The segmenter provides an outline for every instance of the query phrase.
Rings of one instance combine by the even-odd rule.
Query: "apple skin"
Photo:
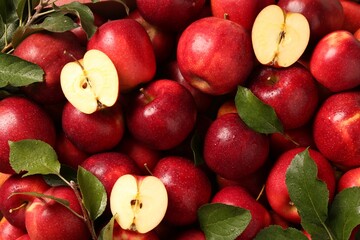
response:
[[[337,186],[337,191],[339,192],[347,188],[356,187],[360,187],[360,167],[358,167],[356,168],[350,169],[344,172],[344,173],[340,178],[338,181]]]
[[[142,83],[148,82],[154,77],[156,69],[156,60],[153,46],[148,34],[142,25],[134,19],[119,19],[115,20],[109,21],[100,26],[88,42],[87,48],[88,50],[95,49],[102,51],[111,59],[114,64],[118,74],[119,80],[119,88],[120,92],[125,92],[130,90]]]
[[[44,180],[41,175],[34,175],[26,177],[21,177],[23,176],[16,174],[12,174],[4,183],[0,188],[0,210],[4,217],[6,217],[9,223],[22,230],[26,231],[25,224],[25,214],[26,210],[29,205],[35,198],[31,196],[25,195],[15,195],[10,197],[12,193],[27,192],[35,192],[42,193],[46,191],[49,187]],[[21,204],[25,204],[24,206],[14,211],[10,212],[11,209],[15,209],[23,205]]]
[[[154,230],[150,231],[146,233],[139,233],[135,231],[127,230],[122,229],[115,221],[113,232],[113,236],[112,240],[125,240],[123,239],[130,240],[159,240],[159,238],[155,232]]]
[[[97,111],[91,114],[85,114],[76,109],[71,103],[67,102],[64,107],[62,117],[62,128],[67,138],[77,147],[81,150],[89,154],[91,154],[109,150],[115,147],[123,137],[125,129],[122,110],[119,104]]]
[[[220,203],[240,207],[249,210],[251,214],[252,218],[249,224],[244,231],[240,236],[235,239],[237,240],[248,240],[253,239],[260,230],[270,225],[271,223],[271,218],[270,214],[266,208],[261,204],[254,199],[245,189],[239,186],[228,186],[216,192],[211,201],[211,203]]]
[[[125,113],[127,126],[130,133],[134,138],[146,144],[152,148],[159,150],[164,150],[172,148],[183,142],[193,129],[196,122],[197,112],[193,97],[189,91],[180,84],[172,80],[164,79],[158,79],[151,82],[147,85],[137,94]]]
[[[82,27],[81,24],[80,19],[76,19],[76,21],[79,26],[71,30],[72,34],[73,32],[79,40],[79,41],[82,45],[86,46],[88,41],[88,37],[85,31]],[[97,27],[99,27],[107,21],[105,18],[94,12],[93,11],[94,19],[94,25]],[[59,1],[60,0],[56,1],[59,2]]]
[[[342,1],[340,2],[343,8],[344,14],[344,21],[343,25],[341,29],[346,30],[352,33],[355,33],[358,28],[359,30],[360,26],[360,4],[355,2],[347,1]]]
[[[327,35],[318,42],[312,54],[310,62],[310,71],[317,81],[332,92],[337,92],[349,90],[360,85],[360,68],[358,67],[360,63],[360,42],[350,32],[342,30],[335,31]]]
[[[3,240],[16,240],[20,237],[26,233],[27,232],[22,229],[14,226],[15,225],[10,224],[8,220],[4,217],[2,217],[0,221],[0,239]]]
[[[280,155],[276,160],[272,168],[271,169],[266,181],[265,186],[266,197],[267,197],[270,207],[279,215],[283,218],[291,223],[300,224],[300,217],[295,206],[291,202],[286,184],[286,172],[294,157],[298,154],[307,149],[303,147],[299,147],[287,151]],[[332,201],[335,193],[336,184],[335,175],[334,171],[329,161],[319,152],[317,150],[309,149],[309,154],[316,164],[318,169],[318,173],[317,177],[321,180],[325,182],[329,191],[329,201]]]
[[[275,0],[255,0],[251,1],[243,0],[210,0],[211,8],[213,16],[221,18],[225,18],[229,20],[233,21],[241,25],[249,32],[251,32],[252,27],[256,17],[263,8],[271,4],[275,4]]]
[[[25,234],[21,236],[17,238],[15,239],[17,240],[31,240],[28,234]]]
[[[354,33],[354,37],[358,40],[360,41],[360,28]]]
[[[235,90],[237,86],[245,82],[253,68],[255,59],[252,47],[251,39],[249,33],[240,25],[232,21],[214,17],[205,17],[190,24],[181,34],[178,42],[177,51],[177,60],[180,71],[185,79],[194,87],[208,94],[215,95],[221,95],[229,93]]]
[[[36,198],[26,210],[25,219],[26,228],[31,240],[37,240],[86,240],[90,239],[90,233],[84,221],[62,205],[49,198],[41,198],[43,199]],[[69,207],[78,214],[82,215],[81,207],[73,190],[67,186],[59,186],[55,187],[52,187],[43,193],[46,195],[50,195],[57,198],[63,199],[69,202]]]
[[[195,166],[193,162],[186,158],[175,156],[168,156],[159,160],[159,161],[153,171],[153,175],[161,180],[164,184],[168,194],[168,207],[164,219],[164,221],[174,225],[181,226],[192,224],[197,221],[197,211],[200,206],[210,201],[212,190],[211,182],[206,174],[199,168]]]
[[[56,133],[54,124],[50,118],[40,106],[26,98],[14,96],[10,96],[0,101],[0,172],[12,174],[16,172],[11,167],[9,161],[9,152],[10,150],[8,141],[17,141],[27,139],[35,139],[43,141],[54,147],[56,140]]]
[[[279,6],[283,9],[288,12],[295,12],[300,13],[304,15],[308,21],[310,26],[310,45],[314,44],[327,34],[336,30],[340,30],[343,25],[344,18],[344,14],[342,6],[339,0],[279,0],[277,4]]]
[[[309,122],[315,111],[318,105],[319,97],[316,82],[309,71],[299,64],[295,64],[286,68],[277,68],[262,66],[256,69],[250,78],[249,89],[261,100],[272,107],[283,125],[284,129],[292,129],[300,127]]]
[[[204,147],[203,151],[204,159],[208,167],[214,172],[224,178],[231,180],[237,180],[250,175],[260,168],[266,161],[269,153],[269,140],[268,136],[255,132],[245,125],[237,113],[229,113],[219,117],[213,121],[206,134],[204,141]]]
[[[175,240],[206,240],[204,232],[199,229],[194,228],[190,228],[190,229],[185,230],[181,232],[181,233],[176,236]]]
[[[352,92],[344,92],[335,94],[331,96],[322,104],[315,117],[313,127],[313,134],[315,143],[320,152],[333,163],[342,167],[356,167],[360,166],[360,151],[358,133],[360,130],[360,106],[359,108],[360,94],[357,90]]]
[[[183,1],[161,0],[154,1],[142,0],[136,0],[137,8],[146,21],[158,27],[167,31],[171,31],[178,32],[182,30],[192,22],[200,13],[205,4],[205,0],[189,0]]]
[[[44,81],[40,83],[34,83],[23,88],[22,88],[26,95],[37,102],[42,103],[58,103],[64,101],[65,98],[60,85],[60,75],[62,68],[66,63],[74,61],[73,56],[77,59],[81,59],[85,52],[86,48],[82,46],[75,34],[71,32],[57,33],[43,32],[42,32],[32,34],[23,40],[15,49],[13,55],[38,65],[43,69],[45,73]],[[64,51],[70,53],[65,55]]]

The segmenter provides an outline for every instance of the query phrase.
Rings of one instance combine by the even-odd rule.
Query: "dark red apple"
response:
[[[197,211],[200,206],[210,201],[212,191],[211,182],[205,173],[199,168],[194,165],[189,159],[175,156],[168,156],[161,159],[153,170],[153,175],[161,180],[164,184],[168,194],[168,206],[164,220],[170,224],[179,225],[187,225],[195,223],[197,219]]]
[[[177,236],[176,236],[175,240],[206,240],[204,232],[199,229],[195,228],[191,228],[183,231]]]
[[[20,237],[26,233],[26,231],[11,224],[9,222],[5,217],[2,217],[0,221],[0,239],[3,240],[16,240]]]
[[[166,79],[159,79],[151,82],[138,93],[132,103],[127,109],[126,116],[126,121],[129,131],[134,138],[146,144],[152,148],[160,150],[164,150],[172,148],[178,145],[188,136],[195,126],[197,112],[193,97],[189,91],[180,84],[174,81]]]
[[[251,215],[251,220],[249,224],[244,231],[240,236],[235,239],[237,240],[248,240],[253,239],[260,230],[270,225],[271,223],[271,217],[267,209],[261,204],[254,199],[246,190],[239,186],[230,186],[222,189],[215,193],[212,199],[211,203],[220,203],[235,206],[249,210]]]
[[[114,225],[113,236],[112,240],[159,240],[159,238],[155,232],[153,231],[152,231],[145,233],[140,233],[135,231],[122,229],[119,225],[120,224],[115,223]]]
[[[354,35],[347,31],[341,30],[330,33],[320,40],[312,53],[310,64],[310,69],[312,74],[319,83],[333,92],[337,92],[349,90],[360,85],[360,68],[358,67],[360,64],[360,41],[355,38]]]
[[[235,90],[237,86],[244,83],[252,70],[255,60],[249,33],[240,25],[232,21],[214,17],[205,17],[190,24],[182,33],[179,39],[177,49],[177,58],[179,69],[183,76],[191,85],[208,94],[219,95],[229,93]]]
[[[352,33],[355,33],[358,28],[359,30],[360,26],[360,3],[353,2],[349,1],[341,1],[341,4],[343,8],[344,14],[344,22],[342,28],[344,30],[346,30]]]
[[[318,88],[317,90],[316,82],[309,71],[299,64],[296,64],[286,68],[277,68],[262,66],[257,69],[250,78],[249,87],[252,92],[261,100],[272,107],[283,125],[284,129],[292,129],[300,127],[309,122],[315,111],[318,105]]]
[[[345,92],[334,94],[327,99],[322,105],[316,114],[313,127],[314,140],[317,147],[322,154],[335,164],[344,167],[356,167],[360,166],[360,140],[358,136],[360,125],[360,94],[357,90],[350,92]]]
[[[55,146],[56,136],[55,128],[54,124],[50,118],[40,106],[33,102],[25,98],[14,96],[10,96],[0,101],[0,172],[7,173],[15,173],[11,167],[9,161],[9,145],[8,141],[17,141],[27,139],[35,139],[43,141],[49,144],[53,147]]]
[[[44,70],[44,81],[40,83],[34,83],[24,88],[23,89],[26,94],[34,100],[41,103],[58,103],[64,101],[65,98],[60,85],[60,74],[63,67],[66,63],[74,61],[74,59],[82,59],[86,49],[79,41],[75,34],[68,32],[61,33],[39,32],[32,34],[23,40],[15,49],[13,54],[18,57],[38,65]]]
[[[205,137],[204,144],[204,159],[208,167],[217,174],[224,178],[231,180],[236,180],[248,176],[258,170],[267,161],[269,150],[269,140],[268,136],[255,132],[245,125],[237,113],[228,113],[217,118],[210,126]]]
[[[114,106],[97,111],[91,114],[86,114],[81,112],[68,102],[64,108],[62,116],[62,127],[66,136],[76,147],[85,152],[90,154],[109,150],[115,147],[119,143],[123,136],[125,130],[122,109],[117,103]]]

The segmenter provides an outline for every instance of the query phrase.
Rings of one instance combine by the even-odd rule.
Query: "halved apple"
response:
[[[126,230],[132,230],[141,233],[145,233],[150,231],[156,227],[161,222],[165,215],[168,204],[168,195],[165,186],[159,178],[152,176],[139,176],[127,174],[120,177],[113,186],[110,197],[110,209],[120,227]]]
[[[261,64],[274,66],[275,67],[288,67],[297,61],[304,52],[309,42],[310,36],[310,26],[305,16],[299,13],[285,12],[283,9],[276,5],[269,5],[262,10],[257,16],[253,25],[252,32],[252,41],[253,47],[256,57]]]
[[[118,98],[119,84],[117,71],[113,63],[106,54],[98,50],[88,50],[82,59],[67,63],[63,68],[61,72],[60,79],[62,91],[69,102],[76,108],[83,113],[90,114],[102,108],[114,105]]]

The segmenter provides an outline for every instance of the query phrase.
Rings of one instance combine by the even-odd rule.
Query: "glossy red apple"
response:
[[[134,100],[125,113],[127,126],[129,131],[134,138],[146,144],[152,148],[160,150],[170,149],[178,145],[188,136],[195,126],[197,112],[193,97],[189,91],[180,84],[174,81],[166,79],[158,79],[153,81],[143,88],[136,95]]]
[[[9,161],[9,150],[10,152],[8,141],[17,141],[25,139],[35,139],[43,141],[54,147],[55,145],[56,137],[55,126],[51,119],[41,107],[33,102],[25,98],[15,96],[11,96],[0,101],[0,172],[7,173],[15,173],[11,167]]]
[[[58,33],[52,33],[43,31],[32,34],[23,40],[15,49],[13,54],[18,57],[38,65],[44,70],[44,81],[40,83],[34,83],[24,88],[23,89],[26,94],[34,100],[41,103],[58,103],[64,101],[65,98],[60,85],[60,75],[62,68],[65,64],[74,60],[74,58],[79,59],[84,55],[86,49],[81,44],[75,34],[70,32]]]
[[[9,221],[4,217],[2,217],[0,221],[0,239],[3,240],[16,240],[20,237],[26,233],[26,231],[22,229],[16,227],[9,223]]]
[[[337,191],[339,192],[347,188],[356,187],[360,187],[360,167],[358,167],[356,168],[350,169],[344,172],[344,173],[340,178],[338,181],[337,187]]]
[[[246,190],[239,186],[230,186],[222,189],[215,193],[212,199],[211,203],[220,203],[240,207],[249,210],[251,215],[251,219],[249,224],[244,231],[240,236],[235,239],[239,240],[243,240],[247,239],[248,240],[253,239],[260,230],[270,225],[271,223],[271,217],[267,209],[261,204],[254,199]]]
[[[81,112],[68,102],[64,108],[62,116],[62,128],[66,136],[76,147],[85,152],[91,154],[109,150],[115,147],[119,143],[123,136],[125,130],[122,109],[117,103],[114,106],[97,111],[91,114],[86,114]]]
[[[149,36],[143,26],[134,19],[121,19],[109,21],[99,27],[96,32],[89,41],[87,47],[88,50],[93,49],[99,50],[106,54],[112,61],[116,67],[119,79],[119,87],[121,92],[125,92],[130,90],[142,83],[148,82],[154,77],[156,69],[156,62],[154,50]]]
[[[267,161],[269,150],[269,140],[268,136],[255,132],[246,126],[237,113],[228,113],[217,118],[210,126],[205,137],[204,144],[204,159],[208,167],[214,172],[224,178],[231,180],[237,180],[248,176],[258,170]]]
[[[26,228],[31,240],[88,240],[90,237],[90,233],[84,221],[62,205],[49,198],[36,198],[27,209],[25,218]],[[82,211],[77,198],[74,192],[70,187],[64,186],[56,186],[58,187],[53,187],[44,192],[45,195],[50,195],[57,198],[63,199],[69,202],[69,207],[78,214],[82,215]]]
[[[168,195],[168,206],[164,220],[169,223],[180,226],[192,224],[196,222],[197,218],[197,211],[200,206],[210,201],[212,189],[210,181],[206,174],[199,168],[194,165],[189,159],[175,156],[168,156],[161,159],[153,170],[153,175],[161,180],[165,185]]]
[[[324,36],[329,33],[333,31],[339,30],[343,25],[344,18],[344,14],[342,6],[339,0],[279,0],[277,4],[278,5],[285,10],[289,12],[295,12],[303,14],[307,19],[309,23],[310,27],[310,42],[313,44],[320,40]]]
[[[36,175],[25,177],[17,174],[13,174],[12,176],[8,178],[0,188],[0,210],[9,223],[22,230],[26,232],[25,225],[25,213],[27,208],[35,198],[31,196],[18,194],[19,195],[11,195],[15,193],[28,192],[35,192],[42,193],[46,191],[49,187],[44,180],[41,175]]]
[[[241,25],[249,32],[251,32],[252,26],[256,17],[261,10],[265,7],[271,4],[275,4],[275,0],[254,0],[250,1],[244,0],[210,0],[211,8],[213,16],[221,18],[225,18],[229,20],[233,21]]]
[[[331,96],[322,104],[315,117],[313,128],[314,141],[320,152],[332,162],[337,165],[344,167],[356,167],[360,166],[360,145],[358,136],[358,132],[360,128],[360,108],[359,104],[360,98],[360,94],[357,90],[350,92],[344,92],[335,94]]]
[[[205,4],[205,0],[188,0],[182,1],[160,0],[155,1],[145,0],[136,0],[137,8],[146,21],[152,24],[168,31],[174,31],[176,32],[182,30],[189,24],[198,16]]]
[[[294,223],[299,224],[301,220],[296,207],[290,199],[288,191],[285,180],[287,170],[292,161],[295,156],[305,150],[307,148],[299,147],[287,151],[278,157],[275,163],[271,169],[266,181],[265,188],[266,195],[269,203],[272,209],[279,215],[288,221]],[[336,184],[334,171],[330,163],[322,154],[315,150],[309,148],[309,154],[316,164],[318,169],[318,173],[317,177],[321,180],[325,182],[329,191],[329,198],[330,202],[333,198],[335,193]]]
[[[287,68],[277,68],[262,66],[257,69],[250,78],[249,87],[252,92],[261,100],[272,107],[276,113],[284,128],[285,129],[292,129],[300,127],[309,122],[317,107],[318,103],[318,91],[315,80],[307,69],[300,65],[295,64]]]
[[[354,35],[347,31],[342,30],[338,31],[335,31],[327,35],[319,41],[314,50],[310,62],[310,69],[312,74],[319,83],[333,92],[338,92],[351,89],[360,85],[360,68],[358,67],[360,63],[360,41],[355,38]]]
[[[190,24],[182,33],[179,39],[177,49],[177,60],[180,71],[186,80],[194,87],[208,94],[219,95],[229,93],[235,90],[238,85],[243,84],[252,70],[254,63],[254,54],[249,33],[240,25],[232,21],[214,17],[207,17],[198,20]]]
[[[344,22],[342,28],[344,30],[346,30],[352,33],[355,33],[358,28],[359,30],[360,26],[360,3],[353,2],[349,1],[341,1],[341,4],[343,8],[344,14]]]

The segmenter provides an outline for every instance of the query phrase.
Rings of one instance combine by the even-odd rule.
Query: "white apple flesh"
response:
[[[90,114],[104,107],[110,107],[114,105],[118,98],[119,86],[117,71],[114,65],[108,56],[104,53],[98,50],[90,50],[85,53],[84,58],[66,64],[62,69],[60,78],[62,91],[69,102],[76,108],[83,113]]]
[[[252,42],[255,54],[256,57],[261,64],[274,66],[275,67],[288,67],[297,61],[303,54],[308,44],[310,37],[310,27],[308,21],[302,14],[298,13],[286,12],[277,5],[269,5],[262,10],[257,16],[253,25],[252,32]]]
[[[165,215],[168,203],[168,195],[165,186],[159,178],[152,176],[139,176],[127,174],[120,177],[113,186],[110,197],[110,209],[120,227],[126,230],[132,230],[141,233],[146,233],[152,230],[161,222]]]

